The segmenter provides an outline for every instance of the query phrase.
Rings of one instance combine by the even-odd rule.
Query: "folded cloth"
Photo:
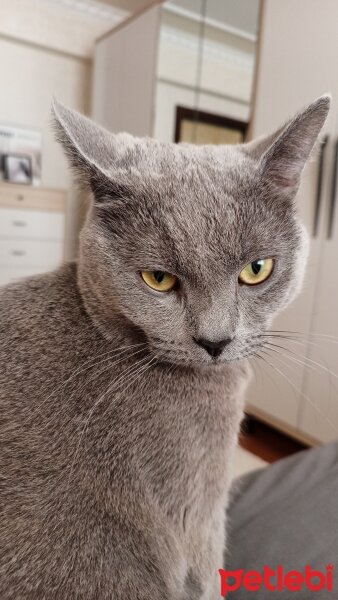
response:
[[[228,512],[227,531],[227,546],[224,571],[220,578],[229,583],[223,588],[223,593],[232,587],[235,591],[227,591],[225,598],[270,600],[275,597],[279,600],[308,600],[313,597],[319,600],[338,599],[338,443],[334,443],[301,452],[266,467],[243,476],[233,482]],[[260,572],[249,576],[244,580],[245,573],[252,570]],[[289,571],[302,573],[288,576]],[[235,572],[232,578],[228,574],[229,570]],[[259,580],[263,579],[258,589]],[[279,586],[279,590],[271,589]]]

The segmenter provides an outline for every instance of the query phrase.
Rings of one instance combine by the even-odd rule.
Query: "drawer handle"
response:
[[[11,253],[14,256],[23,256],[27,253],[23,250],[12,250]]]
[[[330,136],[326,135],[321,142],[320,146],[319,163],[317,183],[316,196],[315,210],[314,215],[313,232],[312,233],[313,237],[317,237],[318,233],[318,229],[320,213],[322,197],[323,172],[325,153],[329,137]]]
[[[12,221],[12,225],[16,227],[25,227],[27,224],[27,222],[18,220],[14,220],[16,221]]]
[[[338,139],[335,145],[334,160],[334,165],[332,182],[331,189],[331,198],[329,212],[329,217],[327,235],[327,239],[332,239],[333,235],[334,221],[336,205],[337,189],[337,184],[338,176],[337,172],[338,166]]]
[[[20,194],[17,195],[17,200],[19,201],[23,201],[24,199],[24,195]]]

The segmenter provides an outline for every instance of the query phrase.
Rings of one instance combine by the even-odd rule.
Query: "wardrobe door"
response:
[[[260,33],[260,39],[251,134],[252,138],[274,130],[301,108],[332,87],[332,76],[335,72],[335,64],[338,51],[338,38],[336,34],[336,24],[338,20],[338,3],[333,0],[296,0],[263,0]],[[302,403],[305,372],[300,357],[307,352],[306,339],[311,329],[317,277],[320,268],[319,261],[324,224],[322,206],[329,193],[330,163],[333,149],[332,131],[333,117],[332,111],[321,135],[322,142],[328,137],[321,153],[317,152],[305,169],[300,189],[296,201],[298,210],[311,238],[310,251],[306,276],[302,292],[290,306],[274,320],[271,329],[277,332],[299,332],[303,335],[294,334],[298,339],[294,342],[278,338],[270,340],[279,347],[265,349],[261,359],[254,360],[256,375],[248,391],[248,411],[257,415],[299,436],[299,413]],[[292,350],[287,352],[284,347]]]
[[[326,442],[338,438],[338,216],[337,212],[338,192],[338,127],[337,125],[332,162],[331,187],[329,198],[324,207],[324,238],[317,275],[312,325],[306,361],[307,367],[304,381],[298,426],[300,430],[315,440]]]
[[[137,136],[143,136],[152,135],[154,116],[154,95],[156,78],[157,56],[161,14],[162,10],[160,4],[155,4],[141,10],[103,35],[96,41],[93,74],[92,101],[92,117],[101,125],[113,132],[127,132]]]

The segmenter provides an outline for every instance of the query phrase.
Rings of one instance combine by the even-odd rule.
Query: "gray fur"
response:
[[[55,102],[54,113],[59,137],[81,184],[93,190],[94,202],[82,235],[79,263],[66,265],[55,272],[4,287],[0,294],[0,402],[1,406],[0,527],[0,598],[4,600],[211,600],[219,597],[218,569],[223,563],[225,511],[232,458],[242,413],[244,391],[249,371],[245,358],[256,351],[273,315],[288,303],[301,285],[306,242],[293,205],[301,171],[327,115],[330,100],[323,96],[268,141],[234,147],[175,145],[106,132],[78,114]],[[249,261],[270,256],[277,258],[274,273],[264,284],[251,288],[238,284],[238,273]],[[161,269],[177,274],[182,284],[178,291],[162,294],[150,291],[137,273],[143,269]],[[216,341],[228,336],[234,338],[216,361],[193,340],[201,337]]]

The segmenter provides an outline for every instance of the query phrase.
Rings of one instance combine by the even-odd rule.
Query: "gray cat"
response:
[[[221,597],[218,569],[222,567],[225,542],[225,511],[232,459],[243,408],[243,395],[249,372],[245,358],[257,352],[272,316],[290,301],[300,286],[306,253],[306,235],[297,218],[294,203],[301,172],[328,113],[330,98],[324,95],[274,135],[254,143],[235,146],[209,146],[177,145],[120,134],[114,136],[80,115],[55,102],[54,112],[58,135],[81,184],[92,190],[94,201],[82,235],[79,263],[64,265],[57,271],[7,286],[0,292],[0,403],[1,407],[0,524],[0,596],[2,600],[211,600]]]

